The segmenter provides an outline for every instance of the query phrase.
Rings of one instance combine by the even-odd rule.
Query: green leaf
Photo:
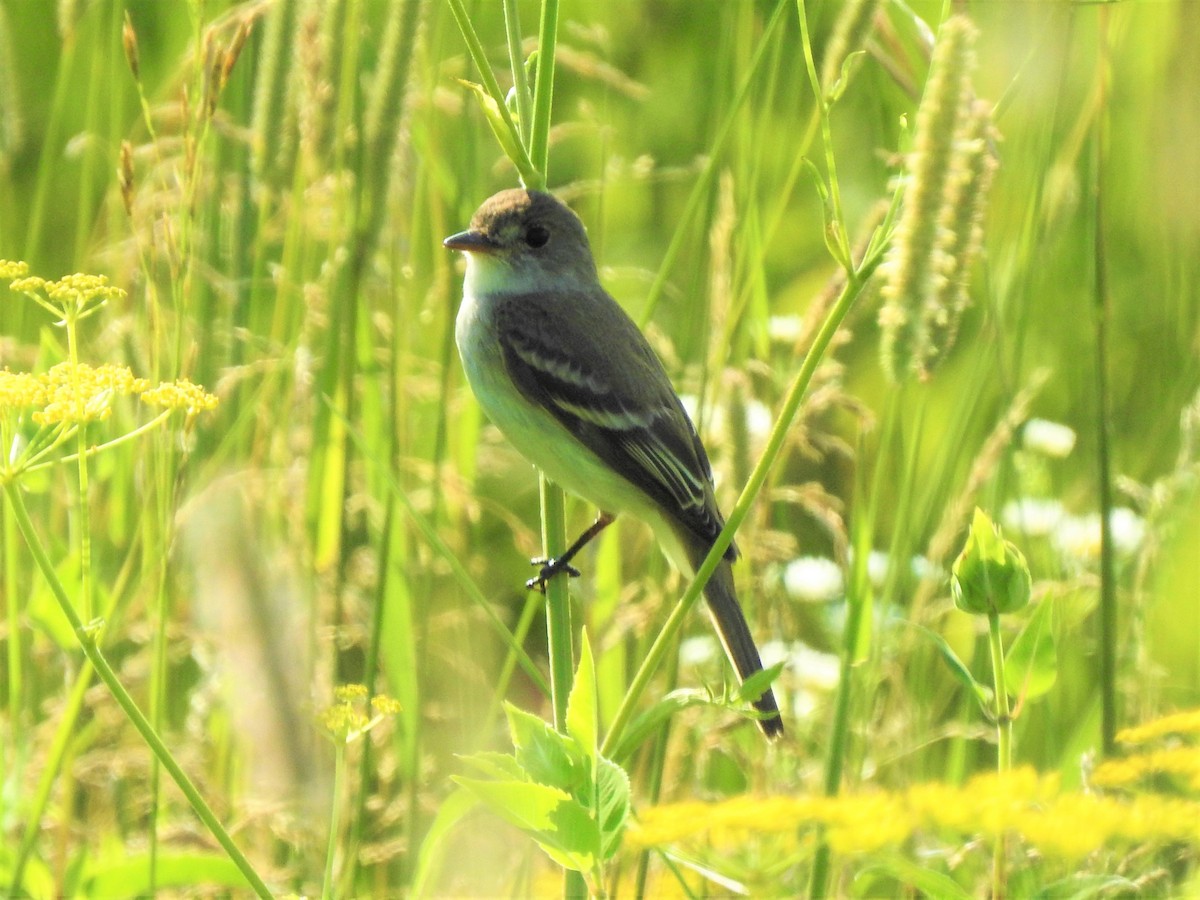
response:
[[[990,713],[992,693],[990,689],[976,681],[968,668],[957,655],[943,636],[925,627],[914,623],[913,626],[928,637],[933,642],[954,675],[975,698],[985,714]]]
[[[461,760],[474,768],[481,774],[500,780],[521,780],[527,777],[527,773],[521,768],[513,754],[505,754],[492,751],[484,751],[473,754],[460,756]]]
[[[615,763],[600,756],[597,767],[597,808],[601,859],[610,859],[619,849],[630,808],[630,784],[627,772]]]
[[[1017,696],[1027,700],[1047,693],[1055,685],[1057,674],[1057,655],[1053,629],[1053,604],[1044,600],[1037,607],[1011,646],[1006,656],[1005,683],[1010,695]]]
[[[594,767],[596,761],[598,741],[598,721],[595,665],[585,628],[581,637],[580,658],[567,704],[566,721],[566,730]]]
[[[701,773],[704,790],[708,793],[726,797],[747,792],[750,788],[749,778],[743,764],[734,754],[719,746],[705,754]]]
[[[474,795],[496,814],[517,827],[530,832],[553,831],[556,827],[553,816],[560,804],[571,801],[570,795],[555,787],[523,781],[503,781],[476,779],[460,776],[452,776],[452,780]]]
[[[910,888],[915,888],[917,893],[924,896],[961,900],[969,900],[973,895],[962,887],[952,878],[947,875],[899,856],[888,856],[882,861],[864,866],[855,876],[856,893],[864,887],[868,896],[902,893],[886,886],[881,886],[871,881],[882,875]]]
[[[737,696],[748,703],[761,697],[781,673],[785,665],[785,660],[758,671],[745,680],[737,691]]]
[[[494,813],[531,836],[554,861],[567,868],[587,872],[594,867],[600,845],[598,826],[584,807],[565,792],[550,786],[525,782],[486,781],[453,776],[454,781],[477,797]]]
[[[61,650],[74,651],[78,649],[78,640],[53,591],[46,579],[38,577],[26,613]],[[77,590],[81,580],[79,558],[77,554],[68,554],[56,567],[56,574],[60,582],[68,591]],[[81,611],[81,599],[74,596],[76,612]]]
[[[497,102],[482,85],[458,78],[460,84],[469,89],[475,96],[488,124],[505,154],[518,170],[523,180],[529,184],[537,184],[540,177],[517,135],[513,130]]]
[[[586,774],[579,752],[569,738],[556,732],[553,727],[538,717],[506,703],[506,711],[513,743],[516,750],[515,760],[532,781],[566,790],[572,789]]]
[[[651,706],[634,717],[621,736],[620,740],[612,754],[612,758],[619,761],[629,759],[637,748],[659,727],[674,714],[690,707],[711,704],[711,699],[707,693],[696,690],[677,690],[660,699]]]
[[[241,891],[246,888],[246,878],[232,861],[223,854],[160,854],[156,862],[154,887],[161,890],[177,887],[194,889],[203,886]],[[112,899],[141,897],[149,893],[151,889],[149,856],[143,853],[98,865],[90,865],[84,877],[83,894],[87,896]]]

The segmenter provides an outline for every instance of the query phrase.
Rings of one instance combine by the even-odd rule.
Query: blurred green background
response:
[[[462,78],[478,80],[444,3],[325,2],[217,3],[0,1],[0,259],[25,260],[36,275],[103,272],[130,295],[86,322],[83,359],[124,363],[148,377],[189,377],[222,396],[220,408],[162,451],[182,466],[180,478],[149,485],[138,445],[98,461],[88,526],[74,519],[71,466],[31,486],[41,524],[70,568],[79,529],[90,528],[96,576],[120,612],[112,650],[135,693],[146,696],[151,649],[166,641],[165,727],[231,810],[267,794],[280,807],[248,813],[302,891],[312,877],[298,850],[323,841],[277,811],[323,783],[328,760],[312,720],[336,683],[379,677],[406,709],[379,741],[362,795],[382,798],[361,820],[376,871],[408,871],[459,754],[505,743],[495,706],[507,648],[480,610],[476,592],[513,628],[529,602],[520,587],[539,548],[537,478],[478,414],[451,343],[462,269],[440,245],[487,195],[516,183]],[[1059,603],[1057,684],[1018,721],[1017,758],[1077,781],[1079,757],[1098,743],[1096,627],[1098,434],[1109,429],[1117,506],[1129,509],[1137,532],[1119,556],[1121,720],[1200,701],[1200,517],[1195,499],[1200,423],[1200,4],[1189,2],[957,4],[979,27],[975,92],[994,106],[998,166],[968,313],[949,359],[926,384],[890,385],[879,363],[878,290],[861,299],[805,406],[786,455],[740,539],[752,563],[738,574],[755,629],[779,659],[839,646],[840,596],[800,600],[784,576],[801,555],[845,561],[850,541],[889,554],[875,594],[876,628],[859,674],[850,780],[956,779],[991,764],[995,748],[938,656],[905,621],[940,630],[981,677],[987,668],[976,626],[950,609],[945,576],[975,504],[991,510],[1030,557],[1038,598]],[[722,504],[730,508],[806,346],[794,334],[836,277],[809,160],[827,178],[794,6],[764,39],[775,3],[563,0],[549,182],[586,222],[607,288],[638,319],[656,277],[665,279],[647,329],[681,392],[701,399],[698,420],[714,458]],[[900,177],[930,49],[942,3],[885,4],[830,118],[838,181],[853,240]],[[689,710],[674,733],[664,796],[814,788],[831,712],[832,689],[793,663],[780,681],[796,739],[783,756],[763,761],[753,732],[716,710]],[[585,561],[580,613],[600,651],[603,714],[610,715],[679,586],[639,525],[624,522]],[[24,685],[1,719],[11,791],[2,826],[21,830],[69,663],[32,604],[3,633],[23,661]],[[62,336],[39,308],[0,290],[0,367],[40,370],[60,359]],[[96,805],[56,815],[135,836],[148,803],[143,771],[119,778],[140,812],[110,811],[85,777],[70,789]],[[466,4],[503,85],[509,84],[501,4]],[[1067,424],[1078,440],[1063,459],[1022,444],[1023,424],[1032,417]],[[82,736],[68,761],[133,753],[135,739],[114,726]],[[12,530],[6,532],[4,592],[41,590]],[[720,660],[673,665],[657,689],[721,682]],[[818,68],[841,3],[808,4]],[[1102,362],[1096,348],[1098,266],[1107,276],[1108,349]],[[506,698],[544,713],[546,700],[519,669]],[[1049,524],[1022,519],[1009,504],[1033,497],[1053,508]],[[126,14],[136,37],[141,96],[121,36]],[[156,606],[155,565],[169,552],[168,601]],[[544,669],[542,630],[535,623],[525,646]],[[520,5],[524,35],[536,35],[538,4]],[[1111,389],[1107,422],[1097,405],[1101,369]],[[913,575],[910,558],[933,563],[933,578]],[[573,505],[571,531],[593,514]],[[660,270],[672,239],[679,257]]]

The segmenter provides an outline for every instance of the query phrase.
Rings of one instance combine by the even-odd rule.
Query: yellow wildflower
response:
[[[1141,744],[1157,738],[1172,734],[1200,734],[1200,708],[1173,713],[1155,720],[1122,730],[1116,736],[1118,741],[1129,744]]]
[[[941,783],[917,785],[904,791],[846,794],[835,797],[737,797],[716,803],[682,803],[645,809],[627,835],[627,844],[638,849],[700,837],[717,846],[733,837],[766,836],[790,829],[798,834],[805,825],[824,825],[831,849],[846,855],[870,853],[901,844],[920,831],[940,833],[955,841],[979,835],[1013,834],[1048,857],[1074,861],[1109,845],[1157,842],[1200,842],[1200,804],[1191,800],[1142,794],[1127,798],[1063,791],[1056,775],[1042,775],[1027,766],[1004,774],[979,775],[960,787]],[[1179,756],[1157,756],[1152,760],[1161,770],[1174,762],[1179,770],[1184,764]]]
[[[330,734],[337,743],[345,743],[358,735],[369,721],[365,714],[357,710],[349,703],[340,702],[325,709],[319,715],[319,722]]]
[[[320,714],[319,720],[337,743],[350,743],[375,727],[387,717],[398,713],[401,708],[399,702],[384,694],[377,695],[371,699],[370,704],[374,716],[368,716],[363,701],[367,699],[368,689],[364,684],[351,683],[336,686],[334,690],[335,703]]]
[[[389,696],[381,694],[372,698],[371,703],[372,711],[379,715],[384,716],[396,715],[402,711],[402,706],[399,701]]]
[[[368,692],[365,685],[356,683],[338,685],[335,689],[335,697],[339,703],[351,703],[356,700],[363,699],[367,696]]]
[[[49,312],[61,318],[60,323],[72,328],[74,323],[98,310],[109,300],[122,298],[127,295],[124,290],[110,284],[106,276],[78,273],[51,281],[36,276],[18,277],[9,284],[13,292],[24,293]]]
[[[1200,791],[1200,748],[1189,745],[1162,749],[1105,761],[1099,765],[1093,773],[1092,780],[1095,785],[1108,788],[1127,787],[1149,775],[1177,775],[1185,778],[1190,789]]]
[[[28,267],[27,263],[20,261],[0,260],[0,279],[5,279],[9,280],[23,277],[28,274]]]
[[[87,422],[107,418],[111,413],[111,402],[114,397],[139,393],[148,387],[149,382],[134,377],[129,368],[107,364],[97,367],[81,364],[60,363],[45,373],[37,374],[4,370],[0,373],[0,409],[35,409],[31,418],[39,424],[52,424],[60,422]]]
[[[34,374],[25,372],[12,372],[6,368],[0,371],[0,410],[29,408],[45,405],[46,388],[42,379]]]
[[[154,388],[145,390],[140,396],[144,403],[165,408],[186,410],[188,416],[193,416],[201,412],[215,409],[219,402],[218,397],[207,392],[201,387],[184,378],[173,382],[165,382]]]

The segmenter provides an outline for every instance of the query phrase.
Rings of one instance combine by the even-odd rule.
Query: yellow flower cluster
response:
[[[24,262],[20,261],[0,260],[0,279],[10,280],[25,277],[28,273],[28,264]]]
[[[145,390],[141,395],[142,401],[148,404],[170,409],[185,409],[189,417],[196,415],[200,412],[215,409],[218,404],[218,398],[186,379],[180,379],[176,381],[163,383],[156,387]]]
[[[109,300],[122,298],[127,295],[124,290],[110,284],[106,276],[80,273],[65,276],[56,280],[49,280],[36,276],[26,276],[27,266],[23,263],[11,263],[4,261],[0,270],[0,277],[14,278],[9,285],[12,291],[28,295],[45,307],[65,317],[72,315],[78,316],[97,308]],[[43,294],[49,302],[42,300]]]
[[[719,845],[751,836],[798,832],[806,826],[824,825],[831,848],[841,854],[864,854],[899,845],[918,832],[989,838],[1008,833],[1018,835],[1047,856],[1068,860],[1078,859],[1109,844],[1166,841],[1200,842],[1200,802],[1148,795],[1121,798],[1062,791],[1056,777],[1039,775],[1029,767],[1007,773],[979,775],[960,787],[941,783],[922,784],[901,792],[868,792],[831,797],[739,797],[716,803],[689,803],[662,806],[643,811],[627,836],[628,845],[644,848],[699,837]]]
[[[114,397],[140,393],[149,389],[149,382],[134,376],[129,368],[107,364],[96,367],[80,364],[61,363],[41,374],[0,370],[0,409],[38,408],[31,415],[37,424],[52,424],[62,422],[87,422],[105,419],[111,415],[111,405]]]
[[[185,379],[164,383],[152,388],[149,381],[134,376],[128,367],[106,364],[96,367],[84,364],[61,363],[40,374],[0,370],[0,411],[34,409],[32,420],[42,425],[66,422],[82,423],[106,419],[111,415],[113,398],[139,394],[145,403],[169,409],[185,409],[189,416],[217,407],[218,398]]]
[[[1122,730],[1116,736],[1119,742],[1127,744],[1142,744],[1166,735],[1200,735],[1200,708],[1173,713],[1152,721]]]
[[[1092,776],[1092,783],[1099,787],[1118,788],[1134,786],[1145,777],[1153,775],[1173,775],[1182,778],[1190,790],[1200,792],[1200,748],[1189,746],[1178,746],[1105,761],[1098,766]]]
[[[370,705],[373,715],[369,716],[361,704],[368,694],[366,686],[361,684],[344,684],[336,687],[334,693],[335,703],[319,713],[318,721],[330,734],[337,743],[349,743],[373,728],[385,718],[400,713],[401,703],[383,693],[372,697]]]
[[[1117,736],[1118,741],[1127,745],[1145,745],[1159,738],[1172,737],[1177,743],[1161,748],[1150,748],[1123,757],[1106,760],[1096,767],[1092,775],[1093,784],[1106,788],[1134,788],[1148,776],[1169,776],[1175,789],[1184,788],[1192,792],[1200,792],[1200,747],[1181,739],[1200,734],[1200,710],[1187,710],[1174,713],[1137,726],[1122,730]]]

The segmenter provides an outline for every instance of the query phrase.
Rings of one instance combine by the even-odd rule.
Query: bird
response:
[[[675,566],[691,577],[703,562],[725,522],[715,500],[711,466],[707,453],[662,364],[637,325],[601,285],[584,224],[571,209],[548,192],[519,188],[501,191],[481,203],[466,230],[445,238],[443,245],[466,256],[463,296],[456,318],[456,342],[468,383],[484,412],[516,449],[557,485],[600,510],[595,523],[559,558],[532,560],[542,568],[526,586],[543,590],[547,580],[559,574],[578,575],[570,561],[584,545],[623,512],[647,523]],[[705,602],[725,650],[742,682],[764,668],[737,596],[732,567],[740,552],[732,542],[704,589]],[[770,739],[781,737],[784,729],[774,693],[769,686],[753,701],[760,729]]]

